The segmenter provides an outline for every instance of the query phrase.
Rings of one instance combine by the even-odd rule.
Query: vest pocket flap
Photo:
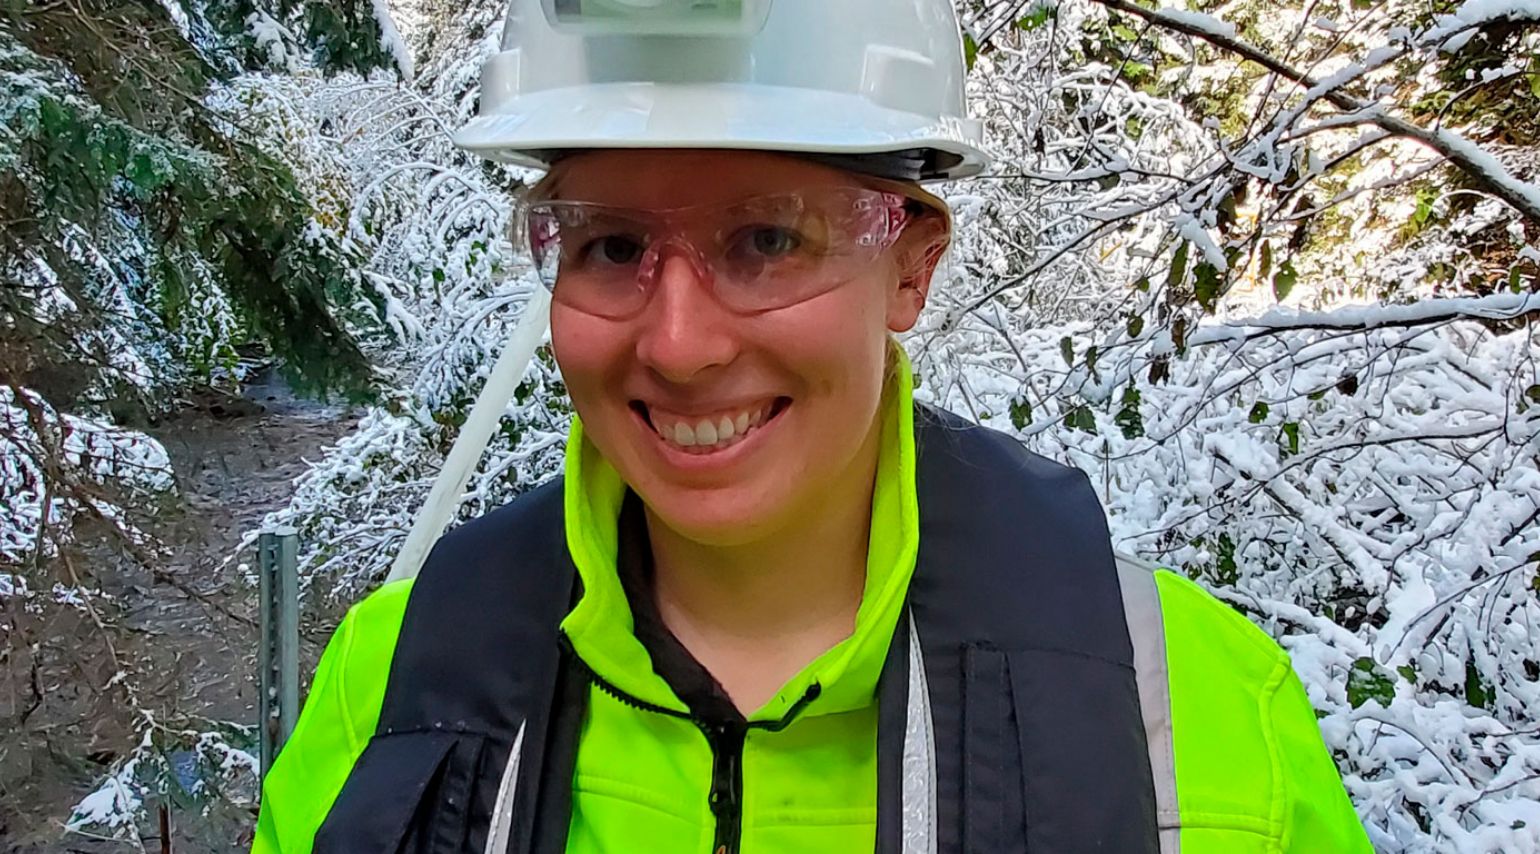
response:
[[[452,751],[461,735],[439,732],[414,732],[374,736],[361,754],[315,838],[314,854],[394,854],[415,849],[406,846],[408,833],[437,807],[432,801],[438,799]]]

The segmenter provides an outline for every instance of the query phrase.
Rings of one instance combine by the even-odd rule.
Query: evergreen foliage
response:
[[[35,388],[58,407],[97,406],[130,400],[153,412],[181,384],[217,381],[235,366],[235,346],[250,338],[269,345],[303,388],[318,393],[364,394],[372,380],[359,335],[375,334],[379,313],[362,299],[372,292],[360,285],[356,252],[339,236],[318,225],[289,168],[242,137],[241,117],[218,113],[206,105],[208,86],[238,69],[195,41],[161,5],[115,2],[67,2],[40,6],[9,0],[0,21],[0,99],[8,132],[0,138],[0,196],[7,214],[0,240],[0,316],[6,329],[6,383]],[[309,18],[318,55],[338,67],[366,68],[385,60],[372,16],[361,36],[355,14],[326,8],[286,10]]]
[[[164,447],[136,429],[171,411],[200,386],[234,389],[244,369],[237,356],[251,348],[273,355],[296,388],[319,396],[372,397],[378,380],[367,351],[393,339],[381,295],[363,278],[364,256],[343,229],[350,212],[321,206],[266,127],[251,115],[253,100],[229,96],[252,73],[339,73],[353,78],[400,63],[377,6],[357,0],[199,0],[152,2],[117,0],[0,0],[0,606],[0,654],[9,664],[0,753],[31,758],[79,746],[30,716],[45,703],[38,682],[57,682],[60,666],[69,670],[63,707],[88,715],[95,736],[132,732],[99,791],[79,804],[67,826],[133,840],[159,805],[190,810],[212,829],[222,801],[225,826],[239,832],[239,817],[252,797],[251,726],[204,720],[166,692],[164,680],[144,678],[166,658],[129,653],[135,624],[114,592],[142,581],[195,599],[204,595],[167,572],[154,525],[176,483]],[[115,560],[74,564],[64,547],[82,517],[109,536]],[[80,627],[102,641],[80,662]],[[0,769],[0,784],[9,789],[15,760]],[[0,814],[3,836],[23,831]],[[58,759],[79,776],[79,756]],[[30,702],[13,702],[29,682]]]

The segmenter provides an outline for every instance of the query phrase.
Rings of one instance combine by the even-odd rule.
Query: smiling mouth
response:
[[[778,418],[792,402],[788,397],[775,397],[748,406],[724,410],[701,416],[682,416],[658,410],[639,400],[630,402],[630,406],[664,443],[675,449],[689,454],[706,455],[720,452],[740,443]]]

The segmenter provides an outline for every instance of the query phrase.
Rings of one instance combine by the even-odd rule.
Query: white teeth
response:
[[[717,449],[727,447],[742,439],[752,429],[762,426],[769,416],[770,405],[764,405],[755,410],[743,411],[733,415],[725,415],[689,423],[681,421],[670,424],[665,421],[656,425],[659,435],[671,443],[684,448]]]
[[[693,446],[698,442],[694,432],[687,424],[681,422],[675,425],[675,431],[674,439],[678,445],[688,447]]]

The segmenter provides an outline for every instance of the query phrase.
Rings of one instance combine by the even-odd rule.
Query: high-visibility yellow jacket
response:
[[[1081,474],[1030,456],[1007,437],[913,405],[905,369],[886,409],[865,590],[853,635],[810,663],[759,711],[737,720],[707,708],[642,630],[658,631],[622,581],[624,484],[574,424],[564,479],[445,537],[419,578],[382,586],[350,611],[323,654],[302,718],[264,783],[255,854],[320,851],[743,852],[975,851],[1366,852],[1370,847],[1320,735],[1312,709],[1284,651],[1246,619],[1181,575],[1113,560],[1101,511]]]

